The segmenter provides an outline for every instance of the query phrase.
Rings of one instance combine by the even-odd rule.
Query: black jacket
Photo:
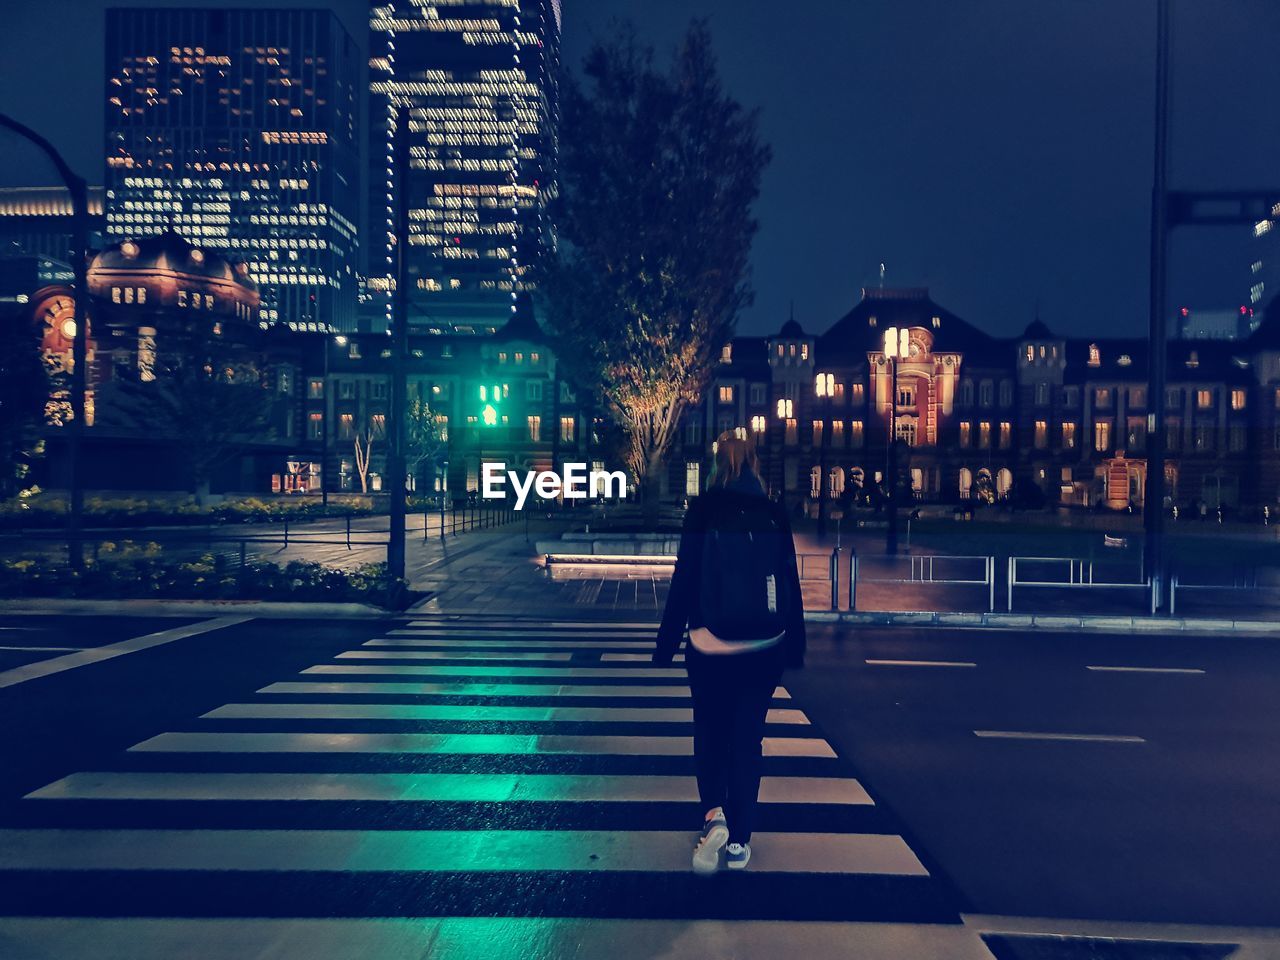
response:
[[[760,495],[713,487],[702,495],[691,500],[685,515],[677,558],[663,619],[659,628],[654,663],[670,663],[681,645],[686,629],[703,626],[699,589],[705,531],[718,528],[721,515],[736,510],[743,499]],[[806,642],[801,593],[794,545],[786,509],[780,504],[769,500],[769,508],[781,534],[780,547],[783,553],[779,566],[790,579],[788,594],[793,600],[785,613],[784,662],[786,666],[796,668],[803,666]]]

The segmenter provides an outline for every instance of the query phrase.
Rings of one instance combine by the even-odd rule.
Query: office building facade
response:
[[[502,326],[512,313],[519,293],[529,288],[530,271],[555,241],[546,208],[556,189],[560,0],[480,0],[465,4],[419,0],[374,0],[370,16],[370,136],[368,276],[383,308],[370,314],[390,323],[395,270],[393,234],[401,189],[407,191],[409,226],[408,271],[411,321],[445,332],[472,333]],[[410,169],[405,184],[398,183],[392,147],[398,105],[408,108]]]
[[[106,33],[106,228],[109,239],[121,241],[175,231],[194,244],[245,262],[262,293],[262,321],[302,329],[346,329],[354,326],[357,276],[359,58],[354,41],[331,12],[318,10],[109,9]]]

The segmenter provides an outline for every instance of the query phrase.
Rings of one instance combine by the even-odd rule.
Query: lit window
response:
[[[1246,391],[1242,388],[1233,388],[1231,392],[1231,408],[1238,411],[1246,409],[1247,399]]]
[[[701,464],[697,461],[686,461],[686,474],[685,495],[690,497],[699,495],[700,490],[700,472]]]
[[[812,431],[813,443],[815,446],[821,444],[823,439],[823,422],[816,419],[812,421]]]
[[[850,442],[853,447],[861,448],[864,443],[864,423],[860,420],[855,420],[850,422]]]
[[[727,364],[731,363],[732,351],[732,344],[726,344],[722,346],[721,355],[721,362]]]
[[[324,379],[310,379],[308,383],[308,399],[320,399],[324,397]]]
[[[731,386],[720,386],[718,391],[719,403],[732,403],[734,399],[734,388]]]
[[[757,434],[764,434],[766,427],[766,418],[762,415],[754,415],[751,419],[751,427],[753,432]]]
[[[147,299],[147,290],[144,286],[137,289],[137,303],[141,304],[145,304]]]
[[[991,422],[983,421],[979,423],[979,447],[982,449],[989,449],[991,444]]]
[[[1099,452],[1106,452],[1110,450],[1111,446],[1111,425],[1110,421],[1104,420],[1095,421],[1095,428],[1094,432],[1095,442],[1095,450]]]
[[[1101,357],[1100,350],[1097,344],[1090,344],[1088,350],[1088,365],[1094,367],[1100,366],[1101,362]]]
[[[1036,449],[1046,449],[1048,442],[1048,425],[1046,420],[1036,420],[1034,430],[1034,445]]]
[[[807,360],[809,356],[809,344],[806,342],[801,345],[801,360]]]
[[[323,438],[323,425],[324,417],[322,412],[311,412],[308,417],[308,438],[312,440],[318,440]]]
[[[1011,422],[1000,422],[999,445],[1001,449],[1008,449],[1011,445]]]
[[[576,433],[576,421],[574,417],[570,416],[568,417],[562,417],[560,423],[560,433],[562,442],[574,442]]]
[[[342,413],[339,418],[339,435],[341,439],[349,440],[354,438],[354,415],[350,413]]]
[[[529,438],[531,442],[539,442],[541,438],[541,417],[537,415],[531,415],[527,417],[527,423]]]
[[[121,303],[122,301],[121,287],[112,287],[111,294],[113,303]]]
[[[972,428],[971,422],[967,421],[962,421],[959,425],[959,447],[966,448],[970,447],[972,438],[971,436]]]
[[[1213,393],[1212,389],[1197,389],[1196,394],[1197,408],[1203,410],[1213,408]]]
[[[1104,409],[1111,407],[1111,390],[1108,388],[1095,388],[1094,404],[1097,408]]]
[[[1074,449],[1076,444],[1076,422],[1065,422],[1061,425],[1062,447],[1067,450]]]

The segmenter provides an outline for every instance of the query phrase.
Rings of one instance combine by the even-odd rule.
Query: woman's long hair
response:
[[[714,461],[707,488],[724,488],[738,479],[745,470],[758,476],[758,460],[754,444],[750,439],[734,431],[726,431],[720,435],[713,446]]]

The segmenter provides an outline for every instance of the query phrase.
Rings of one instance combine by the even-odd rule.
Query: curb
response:
[[[855,625],[1010,629],[1067,632],[1106,632],[1156,635],[1167,633],[1206,634],[1280,634],[1280,621],[1227,620],[1221,619],[1102,616],[1077,616],[994,613],[880,612],[842,612],[817,611],[805,613],[806,622]]]
[[[233,614],[265,618],[347,618],[370,619],[402,616],[373,606],[359,603],[240,601],[194,601],[149,599],[123,600],[99,600],[56,598],[0,601],[0,614],[67,614],[113,616],[127,615],[172,617],[193,616],[215,616]]]

